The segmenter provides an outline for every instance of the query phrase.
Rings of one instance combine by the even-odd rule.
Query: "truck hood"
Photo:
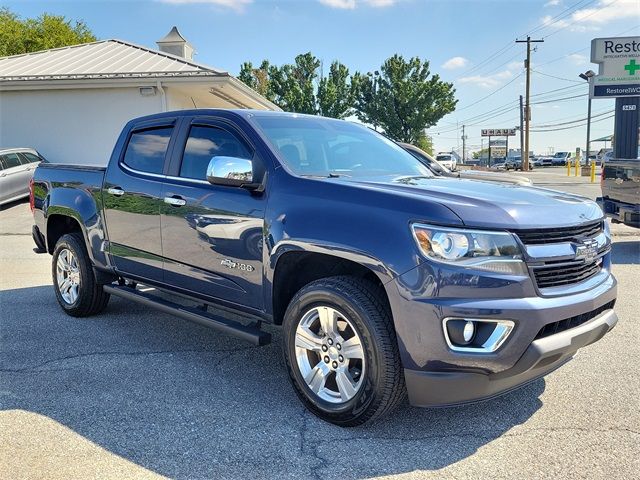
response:
[[[602,218],[603,214],[599,206],[594,202],[584,197],[541,188],[466,179],[455,179],[443,177],[394,177],[357,178],[341,177],[339,181],[363,187],[391,192],[414,198],[425,203],[425,209],[430,202],[436,202],[450,209],[468,226],[488,228],[516,229],[547,228],[573,226]]]

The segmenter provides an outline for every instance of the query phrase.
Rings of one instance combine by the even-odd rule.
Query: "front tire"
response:
[[[97,282],[86,248],[83,236],[79,233],[71,233],[61,237],[56,244],[52,258],[52,274],[55,293],[59,304],[68,315],[76,317],[89,316],[100,312],[105,308],[109,300],[110,295],[104,291],[101,284]]]
[[[293,298],[286,312],[283,324],[284,340],[284,357],[291,381],[299,398],[310,411],[324,420],[342,426],[357,426],[381,417],[395,408],[405,397],[404,379],[393,322],[388,308],[381,300],[382,292],[371,283],[354,277],[339,276],[317,280],[303,287]]]

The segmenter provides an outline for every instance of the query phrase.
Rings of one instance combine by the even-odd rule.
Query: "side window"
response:
[[[20,160],[17,154],[15,153],[4,154],[3,159],[5,164],[5,168],[10,168],[14,167],[19,166],[21,165]]]
[[[0,171],[4,170],[5,169],[5,165],[4,156],[0,155]]]
[[[40,162],[41,160],[38,156],[32,153],[28,152],[20,152],[19,154],[21,158],[23,164],[26,163],[33,163]]]
[[[125,152],[123,163],[135,170],[148,173],[161,174],[163,171],[165,156],[171,136],[173,127],[164,127],[135,132],[131,136]]]
[[[216,127],[200,126],[192,126],[186,144],[181,165],[180,172],[181,177],[205,180],[207,167],[212,157],[217,156],[229,156],[250,159],[252,158],[252,154],[244,144],[230,132]]]

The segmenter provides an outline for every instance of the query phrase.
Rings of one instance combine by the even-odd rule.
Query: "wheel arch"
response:
[[[287,248],[281,248],[279,254],[272,256],[270,282],[266,282],[268,290],[267,295],[267,305],[271,306],[274,324],[281,325],[288,305],[293,297],[302,287],[315,280],[334,276],[347,275],[367,280],[379,290],[382,299],[391,314],[390,302],[384,284],[392,278],[391,273],[378,261],[366,255],[333,248],[329,251],[325,248],[304,248],[300,245],[288,245]]]

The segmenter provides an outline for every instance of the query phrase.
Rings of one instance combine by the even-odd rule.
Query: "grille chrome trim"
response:
[[[528,245],[537,245],[570,242],[579,242],[583,239],[597,237],[604,229],[603,219],[598,221],[578,226],[546,229],[526,229],[513,231],[520,239],[523,244]]]

